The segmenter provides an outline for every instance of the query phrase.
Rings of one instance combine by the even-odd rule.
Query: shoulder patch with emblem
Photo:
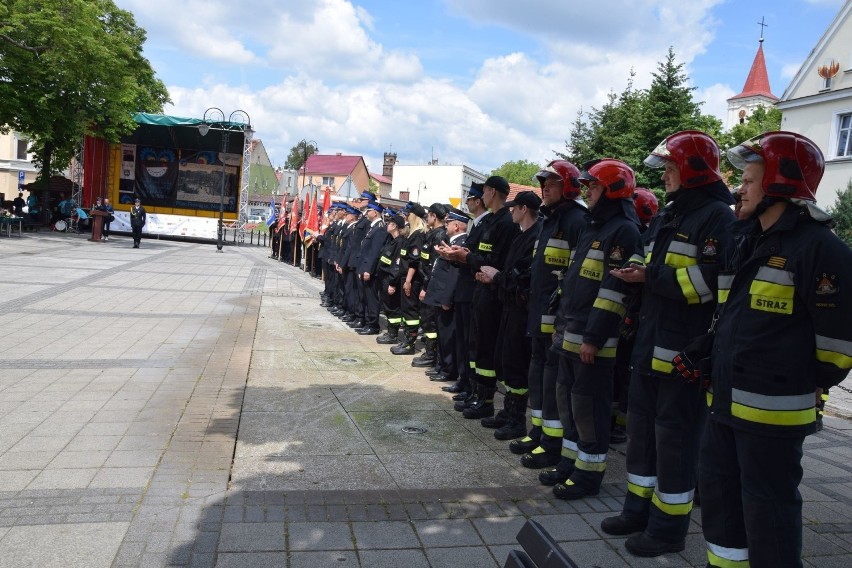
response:
[[[708,256],[710,257],[718,255],[718,243],[716,239],[712,238],[705,239],[705,242],[702,251],[702,255],[707,257]]]
[[[615,246],[611,251],[609,257],[613,261],[619,262],[623,261],[623,249],[619,246]]]
[[[817,279],[817,286],[815,290],[816,295],[827,296],[836,294],[838,291],[837,275],[835,274],[822,273]]]

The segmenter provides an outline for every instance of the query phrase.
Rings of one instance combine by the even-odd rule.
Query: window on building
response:
[[[333,177],[323,176],[322,181],[322,185],[323,187],[328,186],[334,186],[335,182],[335,178]]]
[[[838,140],[836,157],[852,156],[852,113],[849,113],[838,116]]]
[[[29,141],[24,139],[17,139],[17,160],[27,160],[27,152]]]

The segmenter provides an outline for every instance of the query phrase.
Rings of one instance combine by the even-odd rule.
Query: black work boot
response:
[[[391,348],[390,352],[395,355],[413,355],[415,352],[414,344],[417,337],[416,330],[412,331],[407,329],[401,336],[401,340],[399,344]]]
[[[466,419],[477,419],[492,416],[494,412],[493,398],[496,391],[496,387],[489,387],[480,385],[477,400],[467,408],[463,410],[463,414]]]
[[[625,542],[625,547],[631,554],[641,557],[655,557],[667,553],[673,553],[683,551],[685,547],[685,541],[681,540],[677,542],[668,542],[650,536],[645,532],[629,537]]]
[[[538,446],[530,452],[523,455],[520,461],[522,466],[532,469],[539,469],[556,466],[561,459],[561,455],[558,453],[553,453],[549,452],[540,446]]]
[[[478,384],[474,380],[470,380],[470,383],[468,387],[468,392],[467,396],[458,400],[454,405],[454,410],[461,412],[465,410],[477,400]]]
[[[495,416],[486,417],[481,420],[481,426],[485,428],[496,429],[503,427],[510,421],[510,416],[505,408],[496,412]],[[504,403],[505,405],[505,398]]]
[[[647,525],[647,520],[630,518],[626,516],[623,513],[616,516],[605,518],[601,523],[601,530],[610,535],[619,536],[623,536],[643,531]]]
[[[384,334],[380,335],[375,339],[378,344],[389,345],[394,345],[398,343],[398,334],[399,326],[395,324],[388,324],[387,330]]]
[[[497,429],[494,433],[494,437],[499,440],[509,440],[523,437],[527,434],[526,425],[526,417],[527,395],[520,395],[509,392],[504,399],[504,405],[509,417],[506,423]]]
[[[424,350],[422,354],[412,360],[411,365],[414,367],[432,367],[435,365],[437,358],[437,339],[426,338],[424,339],[425,345]]]
[[[553,486],[560,483],[564,483],[574,472],[574,461],[564,456],[563,455],[555,468],[545,470],[539,473],[539,480],[542,485],[549,486]]]
[[[541,428],[536,426],[535,425],[528,435],[518,440],[514,440],[509,444],[509,448],[512,453],[518,455],[522,455],[530,452],[539,446],[539,443],[541,435]]]

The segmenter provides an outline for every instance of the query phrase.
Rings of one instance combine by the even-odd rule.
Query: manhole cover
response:
[[[422,434],[428,432],[425,428],[413,426],[406,426],[402,428],[402,432],[409,434]]]
[[[323,324],[319,323],[307,323],[306,322],[305,327],[317,328],[321,328],[325,327]]]
[[[347,363],[355,363],[359,362],[357,359],[353,358],[342,358],[338,359],[338,362]]]

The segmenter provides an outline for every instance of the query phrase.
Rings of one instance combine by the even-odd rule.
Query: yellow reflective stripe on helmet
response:
[[[663,373],[671,373],[673,369],[672,359],[680,353],[678,351],[667,349],[661,347],[655,346],[653,352],[651,366],[653,370]]]
[[[764,424],[782,426],[800,426],[810,424],[816,420],[815,399],[815,393],[809,393],[796,395],[774,396],[753,393],[734,388],[731,392],[731,414],[736,417],[747,421]]]
[[[598,293],[598,295],[593,304],[593,308],[595,308],[611,312],[623,317],[626,312],[626,308],[624,304],[625,294],[614,291],[609,289],[601,288]]]
[[[816,357],[818,361],[832,364],[841,369],[848,369],[852,368],[852,342],[819,335],[815,335],[816,343]]]
[[[576,442],[571,441],[563,438],[562,443],[561,452],[561,456],[567,458],[571,460],[576,460],[579,450]]]
[[[489,243],[481,242],[478,245],[478,250],[482,251],[483,252],[491,252],[493,248],[493,244]]]
[[[380,257],[380,262],[384,264],[390,265],[392,262],[392,260],[384,255]]]
[[[719,568],[749,568],[749,557],[747,548],[735,548],[723,547],[707,541],[707,558],[711,566]]]
[[[575,461],[575,468],[579,470],[593,472],[601,472],[605,471],[607,454],[588,454],[582,451],[578,451]]]
[[[693,507],[693,499],[694,491],[690,491],[682,493],[662,493],[657,486],[651,499],[653,505],[663,512],[673,516],[683,516],[689,514]]]
[[[555,324],[556,316],[550,315],[542,315],[541,320],[540,329],[542,333],[551,334],[555,332]]]
[[[563,435],[563,428],[560,420],[542,420],[540,424],[543,433],[548,436],[555,438],[561,438]]]
[[[713,300],[713,295],[712,291],[705,281],[699,266],[695,265],[689,267],[676,269],[675,273],[677,280],[686,299],[688,304],[706,303]]]

